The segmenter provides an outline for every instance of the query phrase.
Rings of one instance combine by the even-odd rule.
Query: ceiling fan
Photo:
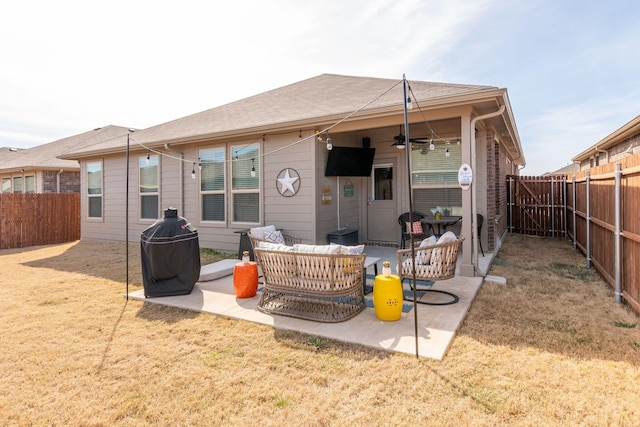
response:
[[[391,146],[395,146],[400,149],[405,148],[406,139],[405,135],[402,133],[402,129],[400,126],[400,131],[399,135],[393,137],[394,142]],[[417,144],[433,144],[433,134],[431,138],[427,137],[423,137],[409,138],[409,142]]]

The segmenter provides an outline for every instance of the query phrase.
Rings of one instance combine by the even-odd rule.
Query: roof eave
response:
[[[640,115],[639,115],[624,125],[574,157],[572,159],[573,162],[580,162],[588,159],[597,152],[611,147],[640,132]]]

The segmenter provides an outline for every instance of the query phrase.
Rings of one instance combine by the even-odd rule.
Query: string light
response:
[[[331,151],[333,147],[332,144],[332,140],[329,135],[328,131],[327,133],[327,150]]]
[[[429,145],[429,150],[433,151],[434,149],[435,151],[435,145],[433,137],[433,130],[432,133]]]
[[[251,174],[251,177],[255,177],[256,176],[256,172],[254,164],[254,160],[256,159],[252,158],[251,160],[252,162],[252,166],[250,174]]]
[[[196,179],[196,175],[195,168],[196,164],[194,161],[191,175],[192,179]]]
[[[407,109],[412,109],[413,107],[413,105],[412,100],[410,94],[407,98],[406,103]]]
[[[149,149],[146,157],[146,164],[149,164],[150,162],[150,151]]]
[[[446,147],[445,151],[445,155],[446,157],[450,157],[450,151],[448,147]]]

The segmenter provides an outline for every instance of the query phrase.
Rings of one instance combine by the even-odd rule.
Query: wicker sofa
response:
[[[288,246],[261,242],[254,250],[256,260],[261,268],[264,283],[260,300],[257,307],[261,312],[331,323],[348,320],[364,310],[365,304],[362,279],[366,254],[318,253],[322,251],[338,251],[337,247],[329,250],[328,245],[314,249],[313,245],[300,245]]]

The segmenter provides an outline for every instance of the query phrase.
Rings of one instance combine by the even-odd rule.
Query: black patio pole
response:
[[[125,252],[126,262],[125,260],[126,276],[126,299],[128,302],[129,284],[129,226],[128,222],[129,200],[129,164],[130,142],[130,136],[131,128],[127,134],[126,168],[126,185],[125,198],[126,196],[125,205],[125,239],[126,243]]]
[[[407,86],[408,84],[405,76],[403,73],[404,116],[405,138],[406,163],[409,189],[409,220],[412,225],[413,220],[412,216],[414,211],[413,205],[412,188],[411,157],[411,145],[409,134],[407,102]],[[415,253],[413,227],[409,227],[410,237],[412,276],[413,285],[414,323],[415,346],[416,358],[419,358],[418,329],[417,304],[416,274],[415,267]]]

